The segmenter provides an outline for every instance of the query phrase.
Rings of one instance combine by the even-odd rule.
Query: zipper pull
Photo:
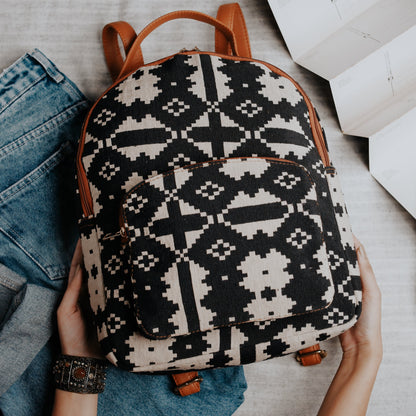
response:
[[[193,49],[189,50],[187,48],[183,48],[177,53],[182,53],[194,51],[200,51],[200,50],[196,45]]]
[[[115,233],[109,233],[103,236],[102,240],[111,240],[118,237],[121,237],[123,243],[127,241],[127,235],[125,230],[124,227],[121,227],[120,230]]]

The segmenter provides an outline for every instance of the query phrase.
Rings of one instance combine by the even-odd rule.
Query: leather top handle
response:
[[[252,57],[248,34],[243,13],[238,3],[223,4],[219,7],[216,18],[222,22],[234,32],[237,42],[240,56],[250,58]],[[231,45],[220,31],[216,30],[215,33],[215,49],[217,53],[230,55],[231,51]]]
[[[239,56],[234,33],[224,24],[218,20],[208,15],[193,11],[183,10],[185,11],[175,11],[162,16],[152,22],[148,25],[139,33],[130,50],[125,61],[118,77],[119,80],[139,67],[144,65],[143,55],[141,49],[141,44],[144,39],[158,27],[169,21],[183,18],[197,20],[214,26],[218,30],[222,32],[231,46],[234,55]]]
[[[184,10],[172,12],[162,16],[152,22],[148,25],[140,32],[131,45],[130,39],[131,31],[126,29],[125,25],[116,23],[127,23],[123,22],[118,22],[112,23],[106,26],[103,31],[103,45],[108,67],[114,80],[120,79],[132,72],[144,64],[141,46],[142,41],[154,30],[162,24],[172,20],[184,18],[200,21],[209,24],[213,26],[222,33],[230,46],[233,54],[239,57],[239,52],[236,39],[234,33],[222,22],[208,15],[193,11]],[[118,75],[114,77],[117,70],[120,66],[120,61],[121,55],[119,50],[115,52],[118,48],[117,35],[128,40],[126,43],[129,45],[127,56],[120,69]]]
[[[120,52],[118,41],[118,36],[121,37],[126,57],[137,36],[135,31],[128,22],[118,21],[106,25],[103,29],[102,34],[102,38],[105,57],[109,71],[114,82],[116,80],[124,64],[124,59]]]

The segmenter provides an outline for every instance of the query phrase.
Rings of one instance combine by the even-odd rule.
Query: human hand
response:
[[[330,386],[319,411],[318,416],[335,416],[366,415],[367,409],[370,397],[376,378],[382,355],[381,320],[381,293],[376,281],[373,271],[363,247],[359,241],[354,236],[354,239],[361,276],[363,296],[362,301],[362,314],[355,325],[339,337],[343,352],[343,357],[337,372]]]
[[[95,337],[95,331],[89,330],[85,320],[82,308],[83,271],[82,270],[82,256],[81,241],[79,240],[75,249],[71,264],[68,280],[68,285],[57,312],[58,328],[62,351],[63,354],[69,355],[91,357],[102,358],[98,342]]]
[[[367,352],[376,359],[381,360],[382,352],[381,319],[381,293],[376,280],[374,273],[370,264],[363,246],[358,239],[354,236],[354,240],[362,282],[362,312],[360,317],[355,325],[339,337],[344,355],[344,357],[356,357],[358,353]]]

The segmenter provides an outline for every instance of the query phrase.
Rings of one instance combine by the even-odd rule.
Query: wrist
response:
[[[365,375],[365,378],[371,378],[375,377],[377,373],[382,360],[382,349],[376,345],[362,345],[350,349],[344,352],[340,366],[340,368],[351,376],[355,374],[362,376]]]
[[[355,346],[343,351],[343,356],[342,360],[349,362],[358,362],[356,361],[371,363],[375,365],[380,365],[382,359],[383,353],[381,340],[380,342],[368,343],[355,345]]]
[[[98,394],[93,394],[83,395],[58,389],[55,389],[55,395],[54,406],[52,415],[66,416],[70,416],[75,414],[78,416],[90,416],[97,414]]]
[[[82,349],[70,348],[66,348],[62,346],[61,350],[63,355],[80,357],[89,358],[93,358],[99,360],[103,360],[104,358],[100,351],[87,351]]]

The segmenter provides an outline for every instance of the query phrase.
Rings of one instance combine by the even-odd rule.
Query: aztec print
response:
[[[341,191],[333,167],[324,167],[314,144],[306,102],[290,80],[273,72],[263,63],[200,54],[178,54],[158,65],[142,67],[107,92],[95,106],[88,119],[82,162],[85,169],[92,197],[94,216],[80,220],[85,266],[89,275],[88,281],[90,300],[102,348],[112,362],[128,371],[160,371],[197,369],[249,363],[287,354],[339,334],[354,324],[360,312],[361,303],[360,280],[351,233]],[[130,190],[142,182],[177,168],[218,159],[248,157],[284,159],[302,165],[314,184],[316,204],[307,207],[307,215],[297,211],[288,218],[280,218],[281,225],[272,232],[286,242],[286,249],[276,247],[287,263],[283,273],[297,277],[280,291],[290,302],[279,313],[293,316],[256,321],[257,311],[252,322],[215,327],[234,315],[220,310],[217,323],[213,317],[216,306],[209,305],[209,295],[204,302],[204,313],[191,315],[190,322],[183,318],[180,306],[175,306],[174,287],[163,288],[163,277],[158,283],[160,291],[154,295],[171,306],[161,311],[162,316],[157,327],[148,307],[145,325],[156,334],[155,327],[165,334],[188,334],[152,340],[139,327],[135,310],[138,300],[137,293],[146,289],[148,276],[138,272],[139,264],[148,269],[157,256],[140,259],[131,279],[130,255],[135,260],[146,254],[116,238],[103,238],[119,231],[119,214],[123,199]],[[317,282],[307,282],[302,259],[289,254],[289,239],[300,245],[307,230],[299,231],[309,221],[313,227],[321,227],[324,243],[315,259],[322,269]],[[229,251],[245,257],[247,266],[240,259],[241,271],[253,262],[267,263],[267,252],[257,253],[255,248],[251,257],[232,242],[223,240],[210,246],[208,256],[217,260]],[[202,186],[186,196],[195,205],[204,194],[214,196],[224,185],[211,180],[212,185]],[[211,278],[218,280],[223,276],[210,274],[205,277],[199,292],[201,299],[214,283],[208,283]],[[253,313],[235,306],[236,322]],[[305,300],[310,289],[325,295],[323,299]],[[252,238],[265,239],[269,235],[261,227]],[[332,301],[329,306],[311,313],[303,313],[309,308],[318,309],[331,297]],[[193,264],[205,273],[210,273],[193,258]],[[270,291],[264,291],[265,300],[275,293],[270,285]],[[177,256],[187,256],[182,246]],[[294,216],[302,216],[299,228]],[[333,294],[327,285],[333,280]],[[168,261],[184,264],[168,256]],[[290,175],[290,168],[280,171]],[[326,263],[332,277],[327,276]],[[236,296],[229,298],[238,303]],[[200,211],[208,214],[205,207]],[[272,252],[271,244],[266,246]]]
[[[322,233],[322,227],[314,184],[305,170],[298,165],[274,159],[247,158],[222,160],[193,165],[151,178],[133,188],[124,201],[124,226],[128,233],[135,305],[140,327],[146,336],[157,338],[183,335],[229,325],[280,318],[323,309],[332,302],[334,290]],[[293,231],[288,238],[285,234],[286,226]]]

